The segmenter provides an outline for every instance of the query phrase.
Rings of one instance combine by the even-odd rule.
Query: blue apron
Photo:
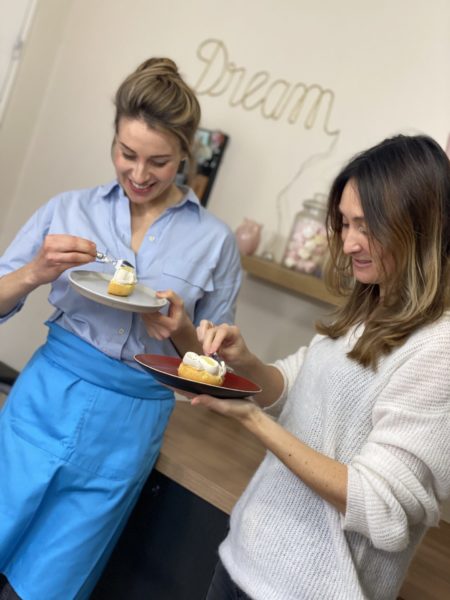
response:
[[[109,357],[56,324],[50,323],[48,341],[34,355],[17,380],[0,415],[0,572],[5,573],[18,594],[26,600],[80,600],[89,597],[122,530],[157,457],[174,403],[173,393],[160,385],[149,375]]]

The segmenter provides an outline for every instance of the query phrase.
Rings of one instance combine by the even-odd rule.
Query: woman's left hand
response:
[[[165,298],[170,302],[167,316],[159,312],[149,313],[144,313],[141,315],[146,327],[147,332],[149,336],[161,341],[171,337],[190,325],[190,320],[185,311],[184,306],[184,302],[180,296],[171,290],[155,292],[158,298]]]
[[[169,307],[167,316],[159,312],[151,313],[144,313],[141,315],[147,330],[148,335],[157,340],[162,341],[170,338],[179,355],[183,356],[186,351],[201,351],[201,346],[197,339],[195,328],[191,320],[186,312],[183,299],[177,294],[171,290],[162,291],[156,292],[157,297],[169,300]]]

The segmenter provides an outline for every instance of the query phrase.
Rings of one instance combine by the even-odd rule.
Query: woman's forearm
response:
[[[248,412],[240,421],[243,425],[260,440],[262,444],[280,460],[307,485],[325,500],[330,503],[342,513],[346,512],[348,470],[346,465],[328,457],[323,454],[312,449],[290,433],[266,414],[256,409]]]
[[[201,354],[202,352],[202,347],[197,338],[195,326],[186,315],[184,325],[171,335],[172,343],[181,357],[183,357],[186,352],[191,351]]]
[[[31,269],[26,265],[13,272],[0,277],[0,316],[4,316],[14,309],[22,298],[38,287],[39,284],[34,277]]]

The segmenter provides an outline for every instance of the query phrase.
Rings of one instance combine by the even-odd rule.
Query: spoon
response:
[[[96,262],[112,264],[116,268],[119,263],[132,268],[134,269],[134,265],[133,265],[129,262],[123,259],[117,259],[111,256],[106,254],[99,251],[97,251],[96,254]]]

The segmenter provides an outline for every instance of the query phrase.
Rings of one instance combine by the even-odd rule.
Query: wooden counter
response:
[[[156,464],[156,470],[223,511],[229,514],[233,506],[264,456],[264,447],[235,420],[221,416],[202,407],[192,407],[188,401],[178,401],[169,423],[159,458]]]
[[[188,402],[178,401],[167,430],[160,457],[155,469],[226,513],[230,513],[231,509],[264,456],[264,450],[258,441],[235,421],[213,413],[201,407],[192,407]],[[403,586],[400,597],[405,600],[442,600],[450,597],[450,576],[448,570],[448,559],[450,543],[450,524],[442,521],[439,528],[431,528],[426,535],[411,565]]]
[[[193,407],[187,401],[178,401],[167,429],[159,460],[146,485],[91,600],[140,600],[144,598],[168,598],[178,600],[205,598],[217,559],[217,548],[226,535],[228,528],[228,514],[262,459],[265,452],[258,441],[235,421],[211,412],[201,407]],[[411,565],[399,597],[404,600],[442,600],[450,598],[450,574],[448,569],[450,540],[450,524],[442,522],[440,528],[431,528],[425,537]]]

